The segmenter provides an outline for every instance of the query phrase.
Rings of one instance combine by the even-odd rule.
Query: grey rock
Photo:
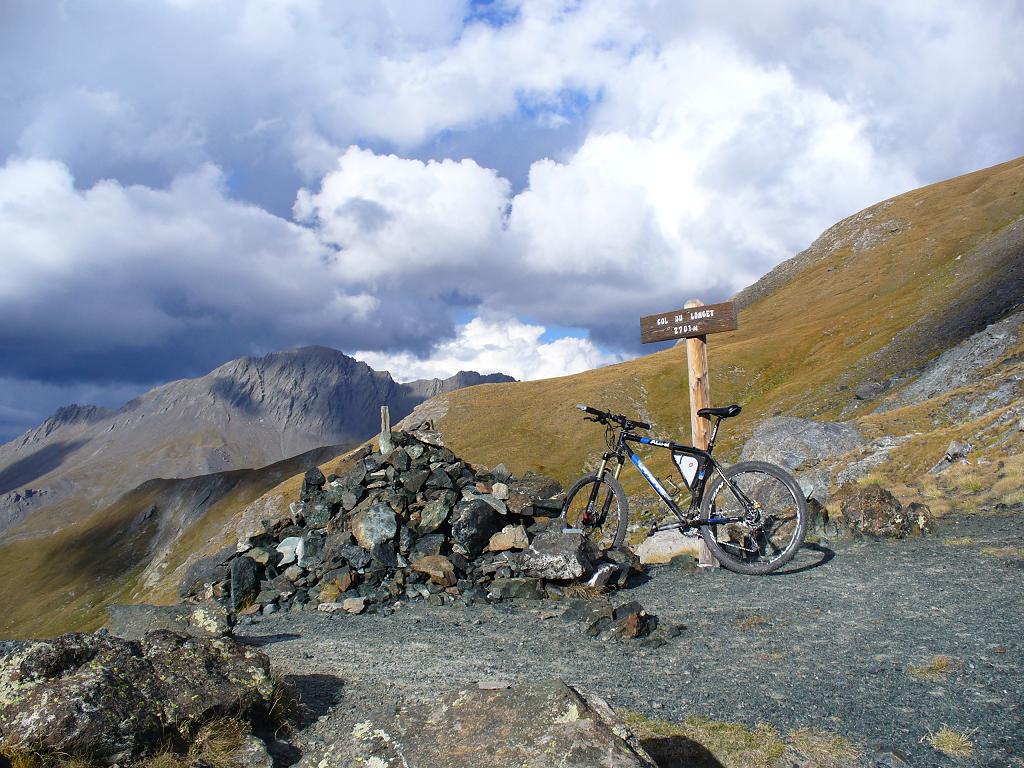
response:
[[[352,532],[360,546],[367,550],[371,550],[376,545],[393,539],[397,532],[397,520],[394,512],[388,504],[378,503],[355,515],[352,520]]]
[[[435,499],[427,503],[421,512],[421,518],[417,529],[420,534],[427,534],[436,530],[447,521],[451,508],[447,505],[443,499]]]
[[[401,474],[400,479],[405,489],[414,494],[419,492],[431,474],[428,470],[412,470]]]
[[[542,580],[538,578],[520,577],[513,578],[499,578],[492,581],[488,588],[487,595],[490,599],[541,599],[545,597],[545,593]]]
[[[233,715],[246,719],[269,707],[275,687],[267,657],[262,652],[243,646],[227,638],[199,639],[159,630],[147,634],[141,643],[107,635],[67,634],[53,640],[36,642],[0,658],[0,728],[6,746],[28,748],[46,755],[85,758],[109,765],[139,758],[168,739],[178,739],[214,717]]]
[[[466,551],[467,556],[476,557],[481,553],[493,534],[500,529],[503,518],[487,503],[479,499],[459,501],[452,513],[451,527],[453,540]]]
[[[277,567],[285,567],[296,562],[302,555],[303,539],[299,536],[291,536],[284,538],[278,545],[276,550],[282,555]]]
[[[256,596],[258,592],[262,567],[249,557],[243,555],[231,561],[230,582],[230,597],[232,607],[236,609],[248,600]]]
[[[839,464],[839,457],[863,446],[865,442],[855,428],[846,424],[789,417],[773,417],[766,420],[756,427],[751,438],[745,444],[740,457],[741,461],[759,460],[777,464],[794,473],[807,497],[815,499],[821,504],[827,503],[835,467]]]
[[[445,542],[445,537],[441,534],[429,534],[418,539],[413,547],[413,552],[417,554],[426,555],[438,555],[442,552]]]
[[[296,550],[297,558],[297,565],[303,568],[308,569],[312,568],[319,564],[325,547],[325,538],[322,533],[315,531],[310,531],[302,536],[302,546]]]
[[[368,552],[356,545],[349,544],[339,548],[338,552],[352,567],[357,569],[366,567],[370,563],[371,558]]]
[[[331,512],[330,507],[326,501],[314,504],[306,509],[304,517],[307,526],[311,528],[321,528],[327,525],[331,518]]]
[[[108,606],[108,616],[107,629],[110,635],[129,640],[140,640],[150,631],[162,629],[196,637],[217,637],[230,635],[235,618],[223,605],[213,602],[200,604],[182,604],[170,606],[144,605],[125,605],[117,604]]]
[[[547,531],[536,536],[529,547],[521,555],[520,564],[523,571],[529,575],[542,578],[558,580],[578,580],[588,575],[593,570],[593,565],[588,555],[586,537],[582,534],[568,529],[564,531]]]
[[[923,370],[918,377],[881,406],[879,410],[886,410],[920,403],[943,393],[981,381],[989,368],[1016,344],[1024,324],[1024,309],[988,326],[944,351]]]
[[[313,467],[305,473],[301,489],[301,495],[304,497],[308,496],[312,491],[322,489],[326,482],[326,478],[318,467]]]
[[[463,499],[478,499],[488,504],[499,514],[504,516],[508,514],[508,509],[505,503],[491,494],[486,494],[478,493],[467,488],[463,492]]]
[[[195,594],[205,586],[224,581],[230,574],[230,561],[236,553],[236,547],[229,546],[212,555],[198,559],[189,565],[184,576],[179,584],[178,593],[180,597],[187,597]]]
[[[601,698],[586,696],[557,680],[545,680],[508,687],[471,685],[420,704],[393,709],[356,725],[350,733],[341,733],[304,754],[297,768],[310,768],[321,765],[373,765],[379,768],[419,766],[434,768],[478,768],[483,765],[549,768],[555,759],[559,768],[655,768],[655,763],[612,709]]]
[[[854,394],[856,399],[864,401],[871,400],[876,398],[886,391],[887,385],[881,382],[868,382],[855,387]]]
[[[230,760],[241,768],[274,768],[274,761],[263,741],[257,737],[252,735],[243,736],[242,743],[230,756]]]
[[[426,482],[426,487],[434,489],[442,489],[453,488],[454,485],[449,475],[441,468],[437,468],[431,472]]]
[[[536,500],[549,498],[562,492],[562,486],[557,480],[533,473],[527,473],[524,477],[518,480],[507,480],[508,498],[505,503],[509,511],[515,514],[524,514]]]

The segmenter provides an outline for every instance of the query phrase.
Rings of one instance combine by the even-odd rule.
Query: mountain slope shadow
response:
[[[27,456],[12,463],[0,471],[0,494],[25,486],[40,477],[59,468],[67,457],[87,442],[87,440],[77,440],[50,444]]]

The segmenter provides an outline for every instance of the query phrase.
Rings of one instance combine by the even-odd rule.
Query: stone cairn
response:
[[[628,547],[599,552],[581,532],[569,529],[559,516],[564,497],[558,481],[531,473],[517,479],[501,465],[492,470],[465,462],[444,446],[440,434],[431,430],[392,433],[391,447],[385,454],[364,449],[347,472],[326,477],[316,467],[305,474],[300,497],[283,519],[262,521],[260,529],[239,549],[197,562],[183,584],[183,594],[194,599],[216,599],[243,617],[284,611],[313,610],[354,613],[390,613],[407,603],[423,600],[436,604],[564,596],[570,585],[583,583],[599,589],[622,586],[643,567]]]

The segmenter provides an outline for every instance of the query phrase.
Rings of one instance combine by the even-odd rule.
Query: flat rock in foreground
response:
[[[456,690],[425,703],[407,707],[356,724],[349,733],[339,734],[333,742],[307,751],[299,768],[341,768],[353,765],[370,765],[380,768],[513,768],[655,768],[655,763],[605,702],[595,697],[586,697],[559,680],[546,680],[499,689],[486,689],[476,686]]]
[[[158,629],[145,635],[141,643],[103,635],[73,634],[14,647],[0,654],[0,748],[35,750],[46,756],[55,755],[109,765],[153,753],[164,743],[185,742],[202,724],[221,717],[247,718],[270,710],[274,687],[268,660],[262,652],[245,647],[227,638],[198,639]]]

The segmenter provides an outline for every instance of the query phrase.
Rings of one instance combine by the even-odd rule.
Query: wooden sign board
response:
[[[717,304],[710,304],[642,317],[640,323],[642,343],[651,343],[683,338],[699,337],[712,333],[730,331],[738,329],[737,313],[734,302],[724,302]]]

